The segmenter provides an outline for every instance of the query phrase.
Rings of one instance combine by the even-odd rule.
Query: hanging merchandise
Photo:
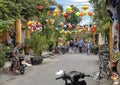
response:
[[[54,12],[55,13],[57,14],[59,11],[58,9],[55,9]]]
[[[63,17],[66,13],[67,12],[62,12]]]

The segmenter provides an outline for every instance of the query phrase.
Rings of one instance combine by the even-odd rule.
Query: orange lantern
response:
[[[83,12],[80,12],[80,16],[83,17],[84,16]]]
[[[93,28],[96,29],[96,25],[93,25]]]
[[[82,6],[82,9],[86,10],[87,8],[88,10],[88,6]]]
[[[63,27],[64,27],[64,23],[62,22],[59,24]]]
[[[77,30],[80,30],[80,25],[78,25],[77,28]]]
[[[91,16],[92,16],[92,12],[88,12],[88,15]]]
[[[49,22],[49,20],[46,20],[46,22]]]
[[[71,10],[67,12],[69,13],[67,14],[72,14],[74,12]]]
[[[68,25],[69,29],[72,29],[74,27],[70,24]]]

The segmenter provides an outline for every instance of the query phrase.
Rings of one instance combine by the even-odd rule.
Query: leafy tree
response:
[[[107,12],[106,7],[106,0],[100,0],[98,1],[90,0],[90,3],[92,3],[94,8],[94,14],[93,18],[95,19],[92,19],[96,22],[97,26],[97,29],[98,27],[97,31],[102,33],[103,35],[106,34],[104,35],[109,35],[110,19],[110,18]]]
[[[74,24],[78,24],[81,20],[81,18],[77,16],[76,15],[77,12],[79,12],[79,9],[76,7],[72,5],[71,5],[73,12],[71,15],[69,15],[67,19],[66,19],[68,23]]]

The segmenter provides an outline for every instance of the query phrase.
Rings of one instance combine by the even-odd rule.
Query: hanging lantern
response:
[[[80,12],[80,16],[83,17],[84,16],[83,12]]]
[[[50,6],[50,10],[54,11],[56,8],[55,6]]]
[[[87,32],[88,29],[88,26],[86,25],[85,24],[84,28]]]
[[[77,30],[80,30],[80,25],[78,25],[77,28]]]
[[[74,12],[71,10],[67,12],[69,13],[67,14],[72,14]]]
[[[43,10],[44,8],[45,7],[41,5],[39,6],[38,7],[39,10]]]
[[[59,29],[60,28],[56,28],[57,32]]]
[[[50,19],[50,23],[53,24],[54,24],[55,20],[54,22],[54,19]]]
[[[57,14],[59,11],[58,9],[55,9],[54,12],[55,13]]]
[[[60,22],[60,24],[63,28],[64,27],[64,23],[62,22]]]
[[[78,12],[77,11],[76,16],[80,16],[80,13]]]
[[[96,25],[93,25],[93,28],[96,29]]]
[[[66,11],[68,11],[72,10],[72,7],[68,6],[67,8],[66,6]]]
[[[68,14],[64,14],[64,17],[67,18],[68,16]]]
[[[53,13],[53,16],[57,16],[57,14],[55,13]]]
[[[66,13],[64,12],[62,12],[63,17]]]
[[[95,28],[91,28],[91,33],[93,33],[97,30]]]
[[[52,15],[54,13],[52,11],[48,11],[47,13],[48,15]]]
[[[70,24],[68,25],[69,29],[72,29],[74,27]]]
[[[87,11],[83,11],[83,14],[84,16],[87,15]]]
[[[46,22],[49,22],[49,20],[46,20]]]
[[[88,6],[82,6],[82,9],[86,10],[87,8],[88,10]]]
[[[88,15],[91,16],[92,16],[92,12],[88,12]]]
[[[78,31],[82,32],[84,30],[81,29]]]
[[[28,26],[33,22],[29,21],[27,22],[27,26]]]

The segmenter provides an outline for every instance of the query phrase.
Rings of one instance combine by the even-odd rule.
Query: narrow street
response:
[[[44,60],[43,64],[30,67],[29,66],[26,70],[26,74],[21,76],[20,74],[20,76],[16,76],[16,78],[12,80],[8,81],[4,84],[2,85],[64,85],[64,82],[61,80],[55,80],[56,76],[55,73],[60,69],[61,69],[67,72],[75,70],[78,71],[83,72],[87,74],[91,74],[99,70],[98,65],[98,57],[95,55],[89,55],[89,56],[85,54],[80,54],[76,53],[78,54],[70,54],[58,55],[53,57],[49,59],[45,59],[45,62]],[[96,81],[90,78],[86,78],[87,84],[90,85],[111,85],[109,84],[105,84],[109,82],[105,81]]]

